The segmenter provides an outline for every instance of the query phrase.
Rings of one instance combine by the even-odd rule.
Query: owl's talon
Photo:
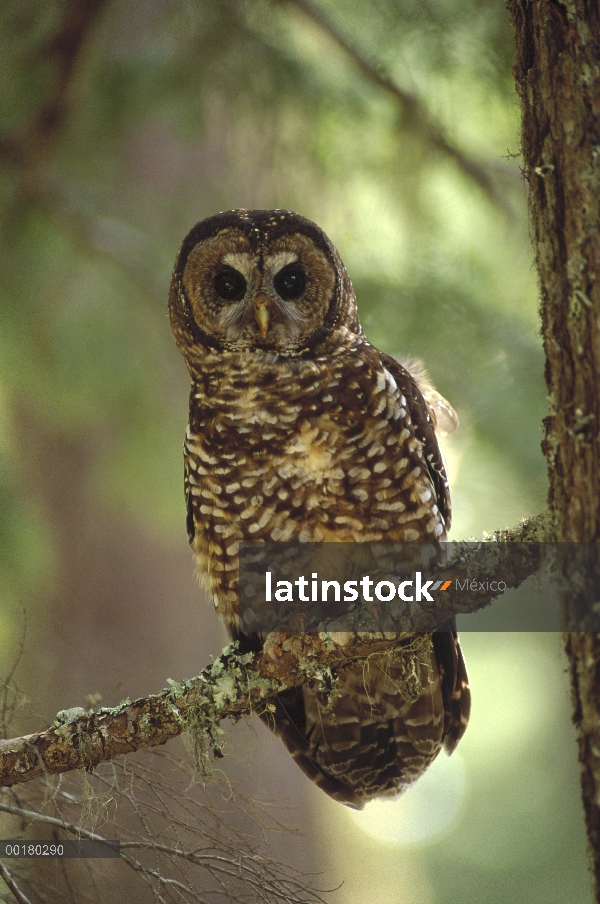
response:
[[[283,655],[282,644],[287,635],[284,633],[276,631],[272,631],[267,636],[263,645],[263,652],[267,654],[274,662],[278,662],[282,655]]]
[[[290,621],[294,631],[301,634],[305,634],[307,631],[311,620],[306,612],[301,611],[294,614],[294,615]]]

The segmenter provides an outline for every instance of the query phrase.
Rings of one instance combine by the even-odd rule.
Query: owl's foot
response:
[[[285,633],[277,631],[272,631],[267,636],[263,645],[263,652],[267,654],[273,661],[278,662],[283,654],[282,645],[288,635]]]
[[[371,602],[364,601],[365,608],[375,622],[382,634],[384,633],[383,622],[383,612],[381,602],[374,598]]]
[[[280,659],[283,654],[283,644],[286,639],[290,640],[290,635],[301,635],[302,643],[302,648],[304,645],[304,637],[312,621],[306,612],[296,612],[287,619],[285,625],[286,631],[271,631],[267,636],[263,645],[263,651],[276,662]]]
[[[302,611],[294,613],[294,614],[289,621],[291,629],[296,632],[302,634],[306,633],[311,623],[311,620],[308,613]]]

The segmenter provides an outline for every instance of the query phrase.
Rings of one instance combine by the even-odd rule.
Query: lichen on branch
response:
[[[92,771],[99,763],[139,749],[160,745],[187,730],[192,735],[200,768],[207,771],[210,753],[221,756],[222,719],[237,719],[252,712],[268,713],[271,699],[283,690],[308,682],[322,682],[324,690],[334,688],[338,671],[354,662],[400,647],[411,633],[424,633],[452,618],[456,612],[474,612],[489,604],[499,594],[486,588],[471,595],[467,602],[452,588],[436,603],[412,604],[399,633],[357,631],[277,634],[262,653],[240,653],[236,644],[231,644],[195,678],[169,682],[169,687],[159,693],[93,712],[76,707],[61,711],[47,730],[18,738],[0,741],[0,787],[23,783],[46,774],[55,774],[82,768]],[[551,538],[551,525],[547,516],[541,515],[524,522],[512,530],[498,531],[485,537],[481,543],[465,545],[464,554],[451,567],[452,579],[475,581],[500,570],[508,587],[517,587],[539,568],[539,554],[528,553],[527,544]],[[444,565],[434,573],[439,580],[451,575]],[[516,555],[514,542],[523,544]]]

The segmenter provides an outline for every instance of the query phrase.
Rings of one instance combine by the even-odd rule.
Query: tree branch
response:
[[[69,0],[65,5],[63,17],[58,29],[44,44],[36,49],[33,63],[51,60],[55,65],[54,79],[50,81],[50,88],[37,113],[27,125],[12,135],[0,135],[0,157],[20,166],[22,170],[22,183],[27,189],[29,180],[34,186],[39,176],[39,170],[46,163],[55,141],[65,121],[72,100],[74,79],[82,49],[95,23],[106,4],[106,0]]]
[[[0,741],[0,787],[23,783],[46,774],[56,774],[83,767],[89,771],[101,762],[138,749],[160,745],[189,728],[194,736],[200,767],[208,769],[208,752],[221,756],[219,723],[226,717],[237,719],[250,712],[270,712],[269,700],[283,690],[308,682],[322,682],[324,691],[334,685],[339,669],[406,642],[407,633],[423,633],[453,617],[456,612],[473,612],[489,604],[499,593],[481,589],[465,600],[453,586],[435,603],[411,605],[402,625],[403,633],[360,632],[299,634],[279,634],[270,652],[239,654],[233,643],[197,677],[174,683],[161,693],[89,713],[78,707],[60,712],[48,730],[19,738]],[[539,569],[539,542],[547,538],[551,528],[548,517],[542,514],[510,530],[496,532],[480,544],[466,546],[458,564],[436,571],[435,577],[473,581],[500,572],[508,588],[516,587]],[[515,542],[523,543],[515,554]],[[526,544],[533,542],[530,552]]]
[[[466,176],[477,184],[497,207],[513,220],[514,212],[506,199],[506,195],[497,184],[489,168],[465,153],[448,140],[440,124],[434,122],[418,98],[401,88],[383,71],[382,67],[371,62],[352,44],[348,41],[341,31],[316,9],[309,0],[279,0],[298,9],[336,42],[352,60],[359,70],[367,79],[391,96],[404,113],[409,127],[421,135],[430,146],[453,161]]]
[[[4,863],[0,860],[0,877],[5,883],[8,888],[13,895],[18,904],[31,904],[30,899],[24,894],[16,883],[8,869]]]
[[[271,844],[277,835],[295,836],[296,832],[278,817],[278,809],[252,794],[247,795],[240,784],[216,773],[205,787],[199,786],[193,764],[175,751],[156,749],[153,756],[138,756],[135,761],[114,760],[97,769],[91,781],[77,773],[0,790],[0,816],[14,817],[9,834],[18,839],[59,841],[69,837],[112,845],[118,838],[120,860],[138,879],[147,884],[153,901],[214,901],[220,896],[232,904],[241,904],[247,900],[286,904],[325,904],[324,889],[313,887],[314,877],[302,871],[301,864],[283,861]],[[78,891],[67,895],[69,902],[99,900],[94,861],[87,860],[88,883],[69,868],[77,869],[77,861],[61,861],[66,885]],[[14,877],[35,902],[48,900],[47,874],[29,870]],[[172,886],[171,879],[182,880],[176,895],[162,894]],[[90,811],[85,803],[93,801]],[[103,816],[98,822],[99,806]]]

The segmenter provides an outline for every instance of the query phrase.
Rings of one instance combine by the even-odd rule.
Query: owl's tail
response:
[[[275,697],[275,713],[262,715],[263,721],[281,738],[303,772],[331,797],[353,808],[360,809],[372,798],[398,795],[415,781],[436,757],[443,746],[449,754],[455,749],[467,726],[471,701],[466,668],[453,622],[434,634],[408,638],[405,648],[369,658],[368,672],[363,664],[353,664],[340,673],[338,686],[329,697],[313,683],[288,690]]]

